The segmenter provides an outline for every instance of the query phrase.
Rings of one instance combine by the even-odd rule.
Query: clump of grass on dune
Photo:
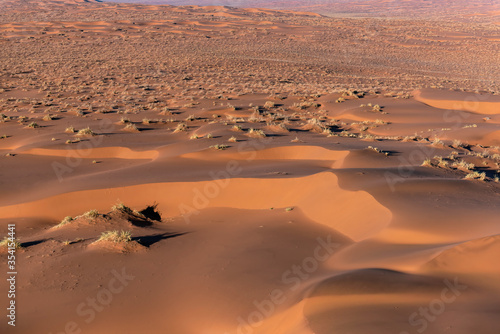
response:
[[[248,135],[253,137],[262,138],[266,137],[266,135],[263,131],[259,129],[254,129],[252,128],[248,130]]]
[[[389,156],[390,153],[386,151],[384,151],[376,147],[370,146],[369,146],[366,148],[372,150],[377,153],[384,154],[385,156]]]
[[[184,123],[179,123],[174,130],[174,133],[183,132],[183,131],[187,131],[188,128],[186,124]]]
[[[133,214],[134,212],[131,208],[127,206],[122,203],[118,203],[112,207],[112,210],[115,211],[129,214]]]
[[[234,125],[232,128],[233,132],[234,131],[240,132],[243,131],[242,127],[238,125]]]
[[[469,163],[463,160],[461,160],[453,162],[451,166],[458,169],[465,171],[469,171],[474,170],[475,166],[473,163]]]
[[[139,217],[144,218],[144,215],[136,210],[134,210],[131,208],[127,206],[122,203],[118,203],[112,207],[112,211],[117,212],[119,212],[125,214]]]
[[[91,210],[87,211],[87,212],[83,214],[83,216],[89,219],[94,219],[98,218],[99,214],[100,213],[96,210]]]
[[[224,150],[228,148],[229,146],[222,144],[218,144],[210,146],[210,148],[213,148],[217,150]]]
[[[431,144],[433,146],[440,147],[444,147],[445,145],[443,141],[442,141],[438,138],[434,138],[434,139]]]
[[[126,125],[123,129],[124,131],[135,132],[140,132],[140,131],[135,124],[131,123],[126,123]]]
[[[116,243],[127,243],[131,241],[132,239],[131,232],[122,230],[121,231],[115,230],[111,231],[107,231],[103,232],[97,242],[106,241],[108,241]]]
[[[59,224],[55,226],[55,228],[59,228],[66,225],[70,223],[74,220],[73,217],[70,216],[66,216]]]
[[[486,173],[484,172],[479,172],[475,171],[470,173],[465,176],[465,179],[472,180],[476,180],[485,181],[486,179]]]
[[[36,122],[32,122],[27,126],[30,128],[38,128],[40,127]]]
[[[264,105],[264,108],[268,109],[273,108],[276,106],[275,102],[271,101],[266,101]]]
[[[120,119],[120,123],[122,124],[126,124],[131,123],[130,119],[126,118],[127,117],[123,117]]]
[[[10,238],[6,237],[4,237],[0,242],[0,248],[2,248],[7,249],[12,242]],[[16,239],[13,240],[15,250],[16,249],[20,249],[21,247],[21,243]]]
[[[79,130],[77,135],[80,136],[94,136],[96,135],[94,131],[89,127]]]
[[[434,167],[433,163],[431,159],[427,158],[428,159],[425,159],[421,165],[421,166],[426,167]]]
[[[65,131],[67,133],[72,133],[76,132],[76,129],[72,126],[70,126],[66,128]]]

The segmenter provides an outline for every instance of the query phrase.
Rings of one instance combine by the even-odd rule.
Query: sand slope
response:
[[[385,333],[389,331],[412,332],[425,327],[430,334],[458,327],[458,333],[467,333],[474,327],[487,334],[498,330],[495,314],[499,309],[495,299],[500,293],[494,261],[499,256],[497,215],[500,199],[494,172],[498,148],[471,144],[458,146],[452,139],[463,138],[474,128],[459,125],[446,132],[445,110],[418,97],[403,100],[374,96],[366,96],[364,102],[383,105],[384,113],[376,113],[352,99],[340,106],[328,103],[335,95],[320,98],[328,110],[322,122],[289,118],[285,128],[247,121],[253,113],[240,111],[240,121],[203,122],[204,109],[185,131],[174,131],[177,125],[141,124],[150,131],[128,132],[118,129],[88,137],[67,133],[67,138],[82,138],[83,148],[49,139],[64,131],[67,122],[46,128],[28,129],[7,119],[3,124],[13,135],[3,140],[3,151],[13,154],[1,157],[9,193],[1,199],[0,214],[4,223],[16,222],[23,248],[17,252],[23,271],[20,314],[33,320],[19,325],[22,331],[31,331],[35,326],[49,332],[63,328],[68,319],[75,319],[78,327],[96,333],[141,331],[144,321],[153,324],[152,334],[170,330],[176,333],[209,332],[300,333]],[[110,305],[90,318],[86,297],[99,294],[117,272],[123,269],[133,277],[123,293],[114,295]],[[487,174],[485,181],[463,180],[467,172],[451,164],[461,160],[472,162]],[[103,231],[131,231],[132,241],[123,243],[97,241]],[[418,314],[420,305],[443,306],[433,312],[431,321]],[[141,209],[156,202],[162,217],[157,219]],[[470,113],[466,123],[486,117],[488,110],[480,109]],[[124,212],[110,208],[121,201],[137,211]],[[260,138],[248,135],[250,127],[263,129],[267,136]],[[100,116],[116,124],[121,116],[111,113]],[[456,296],[442,292],[451,284],[458,286]],[[74,218],[62,227],[55,226],[68,215]],[[420,166],[425,156],[431,158],[431,167]],[[257,104],[264,104],[265,98],[248,96]],[[447,157],[448,165],[439,165],[437,156]],[[84,213],[93,208],[100,213],[94,218]],[[40,301],[51,300],[43,311],[38,310]],[[295,102],[293,98],[284,103],[293,112]],[[440,133],[443,143],[433,144],[435,134]],[[194,111],[179,109],[177,118]],[[45,140],[33,139],[31,134],[44,134]],[[63,115],[74,124],[77,116]],[[206,108],[212,103],[208,100],[198,108]],[[484,134],[475,140],[485,143]],[[59,180],[58,167],[65,171]],[[33,163],[39,164],[34,174]]]

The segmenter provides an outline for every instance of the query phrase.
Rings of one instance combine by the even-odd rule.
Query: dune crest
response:
[[[196,214],[197,208],[220,207],[228,207],[257,210],[289,207],[298,209],[314,221],[328,226],[357,241],[370,237],[385,227],[390,222],[391,213],[366,192],[353,192],[342,190],[337,183],[337,177],[331,173],[322,173],[302,178],[270,179],[240,179],[205,181],[195,183],[183,182],[148,184],[117,188],[83,191],[58,195],[33,202],[1,207],[0,212],[3,218],[30,217],[25,214],[30,212],[36,217],[55,219],[81,212],[90,206],[101,210],[112,205],[117,200],[137,206],[156,201],[162,206],[170,208],[169,216]],[[57,207],[56,203],[62,200],[68,204],[63,207]],[[218,191],[214,198],[210,191]],[[364,203],[361,209],[358,204],[360,200]],[[247,189],[244,193],[240,193],[240,189]],[[219,184],[227,184],[222,189]]]
[[[64,157],[71,156],[76,154],[82,157],[90,159],[115,158],[124,159],[142,159],[155,160],[159,155],[158,151],[135,151],[126,147],[91,147],[87,149],[82,149],[77,151],[69,149],[53,149],[35,148],[22,151],[23,154],[45,156]]]
[[[488,115],[495,115],[500,114],[500,97],[483,94],[478,94],[458,92],[445,92],[437,90],[427,89],[422,89],[414,92],[415,99],[436,108],[451,110],[459,110]]]

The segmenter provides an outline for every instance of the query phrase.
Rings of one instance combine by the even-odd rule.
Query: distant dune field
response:
[[[308,11],[335,16],[342,15],[372,17],[406,17],[411,18],[420,17],[426,19],[449,18],[472,20],[485,20],[495,22],[500,22],[500,3],[488,0],[409,0],[405,1],[397,0],[359,0],[355,1],[345,0],[300,0],[284,1],[272,0],[268,1],[256,0],[196,0],[192,1],[176,0],[110,0],[114,2],[122,2],[152,4],[167,4],[179,6],[186,5],[217,6],[224,6],[281,9],[301,11]]]

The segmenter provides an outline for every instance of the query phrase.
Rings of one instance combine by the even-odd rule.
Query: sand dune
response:
[[[153,160],[157,158],[159,154],[157,151],[134,151],[126,147],[109,147],[105,148],[90,148],[88,154],[84,151],[79,151],[82,157],[89,159],[118,158],[121,159],[151,159]],[[32,155],[49,156],[65,157],[73,151],[66,149],[56,150],[58,149],[50,149],[34,148],[36,149],[31,149],[21,152],[24,154]]]
[[[495,115],[500,113],[500,97],[497,97],[485,95],[449,92],[449,93],[437,92],[430,90],[424,90],[415,92],[416,99],[429,105],[438,108],[452,110],[460,110],[472,112],[489,115]]]
[[[331,168],[340,167],[343,161],[349,152],[347,151],[335,151],[316,146],[312,146],[292,145],[294,146],[270,148],[256,151],[243,151],[235,153],[231,152],[222,152],[215,157],[211,154],[207,153],[206,151],[186,154],[182,155],[182,157],[193,159],[219,159],[227,161],[232,160],[250,159],[251,160],[319,160],[332,162]]]
[[[262,180],[254,179],[232,179],[224,189],[220,190],[217,181],[190,183],[147,184],[145,185],[70,193],[64,194],[34,202],[4,207],[0,208],[0,214],[5,218],[26,217],[26,212],[32,212],[41,218],[56,219],[84,211],[86,207],[94,207],[98,210],[103,210],[117,201],[122,201],[135,206],[144,206],[155,201],[169,204],[172,217],[183,213],[189,217],[197,211],[198,207],[230,207],[244,209],[283,209],[287,207],[296,208],[313,220],[331,227],[352,239],[358,240],[368,237],[388,224],[391,214],[367,194],[344,192],[336,184],[336,177],[331,174],[319,174],[301,179]],[[62,200],[68,204],[58,209],[53,207]],[[363,200],[363,210],[357,208],[357,200]],[[218,192],[216,198],[210,199],[213,189]],[[196,197],[197,192],[193,193],[198,188],[205,192]],[[376,219],[362,219],[368,215],[374,215]],[[302,189],[301,194],[292,191],[298,188]],[[319,209],[326,206],[330,207],[327,211]],[[247,189],[243,195],[239,189]],[[271,191],[262,189],[276,189]],[[220,183],[228,181],[221,180]]]
[[[149,290],[140,284],[131,286],[131,293],[139,297],[122,302],[87,327],[97,334],[112,330],[138,330],[145,318],[159,329],[170,327],[179,333],[202,331],[234,332],[252,329],[255,333],[294,333],[365,332],[369,327],[374,333],[415,330],[424,324],[408,318],[423,304],[432,303],[456,277],[465,288],[456,302],[447,304],[445,314],[429,324],[429,332],[438,333],[459,323],[463,334],[470,330],[467,324],[480,322],[496,330],[493,315],[499,309],[490,299],[500,293],[493,261],[498,255],[497,197],[494,176],[487,168],[494,168],[496,147],[456,144],[451,139],[462,138],[472,128],[461,125],[445,132],[444,109],[421,100],[420,96],[404,100],[378,96],[365,96],[365,105],[383,105],[383,113],[349,99],[340,106],[329,102],[338,96],[334,94],[320,98],[326,109],[323,122],[289,118],[284,133],[281,127],[245,122],[253,113],[239,111],[240,121],[205,122],[202,118],[227,109],[193,113],[201,118],[188,122],[187,130],[174,132],[178,125],[148,124],[152,131],[124,132],[119,127],[90,138],[66,133],[65,137],[82,139],[90,145],[86,152],[49,139],[64,131],[66,124],[33,130],[5,121],[12,136],[4,139],[2,151],[14,153],[1,159],[12,166],[23,161],[40,161],[38,173],[48,180],[32,185],[30,195],[23,195],[23,188],[37,179],[35,175],[24,180],[4,180],[12,189],[0,208],[1,221],[18,222],[26,257],[22,263],[30,263],[30,279],[23,283],[30,295],[21,294],[21,300],[43,299],[61,283],[48,283],[48,270],[32,260],[44,254],[65,254],[45,260],[65,274],[73,262],[82,267],[66,288],[60,290],[49,306],[55,310],[92,292],[91,283],[97,275],[106,281],[106,274],[90,269],[96,258],[104,257],[99,266],[111,268],[117,259],[149,284]],[[450,164],[461,159],[485,166],[489,182],[462,180],[467,173]],[[130,230],[133,239],[128,243],[98,242],[99,234],[112,230]],[[58,183],[54,183],[54,161],[67,167],[69,153],[79,153],[76,166]],[[147,263],[164,263],[177,268],[177,274],[169,278],[170,286],[165,286],[163,269],[155,269],[159,276],[142,277],[153,269]],[[179,321],[163,321],[157,312],[147,313],[140,310],[151,304],[169,309],[176,305],[171,315]],[[23,309],[24,314],[34,319],[39,327],[53,331],[58,321],[40,319],[32,306]],[[291,265],[309,266],[315,260],[313,273],[294,279],[285,275]],[[140,210],[157,201],[162,222],[143,216]],[[318,245],[324,245],[327,239],[334,243],[329,257],[314,258]],[[141,320],[123,326],[119,324],[124,312],[140,312]],[[139,210],[125,214],[110,208],[121,201]],[[466,125],[485,117],[488,110],[481,109],[469,114]],[[246,135],[251,126],[264,128],[267,137],[257,138]],[[445,156],[455,149],[457,158],[448,158],[448,165],[438,166],[437,154]],[[286,295],[282,303],[268,302],[274,288]],[[47,132],[43,140],[31,140],[30,133]],[[101,114],[114,125],[121,115]],[[177,107],[179,117],[192,112],[188,107]],[[97,219],[82,214],[91,209],[99,211]],[[428,155],[435,167],[419,166]],[[71,317],[75,309],[62,310],[61,317]],[[254,265],[257,269],[247,278],[241,275]],[[435,133],[445,140],[440,144],[432,144]],[[75,217],[62,227],[56,225],[68,216]],[[230,291],[239,291],[237,299],[229,301]],[[197,323],[186,321],[186,314],[197,317]],[[263,104],[267,97],[254,96],[256,103]],[[284,103],[291,109],[297,102],[292,98]],[[255,306],[273,308],[264,314]],[[405,140],[421,127],[420,135]],[[53,288],[37,291],[42,283]],[[194,247],[206,255],[186,250]],[[487,136],[482,135],[476,140],[483,143]],[[238,276],[238,283],[225,284]],[[240,263],[231,266],[234,255]],[[253,316],[263,321],[251,324]],[[136,139],[123,146],[127,137]],[[186,282],[186,275],[196,277]],[[227,141],[235,135],[237,142]],[[264,235],[274,241],[263,241]],[[478,129],[490,129],[480,124]]]

